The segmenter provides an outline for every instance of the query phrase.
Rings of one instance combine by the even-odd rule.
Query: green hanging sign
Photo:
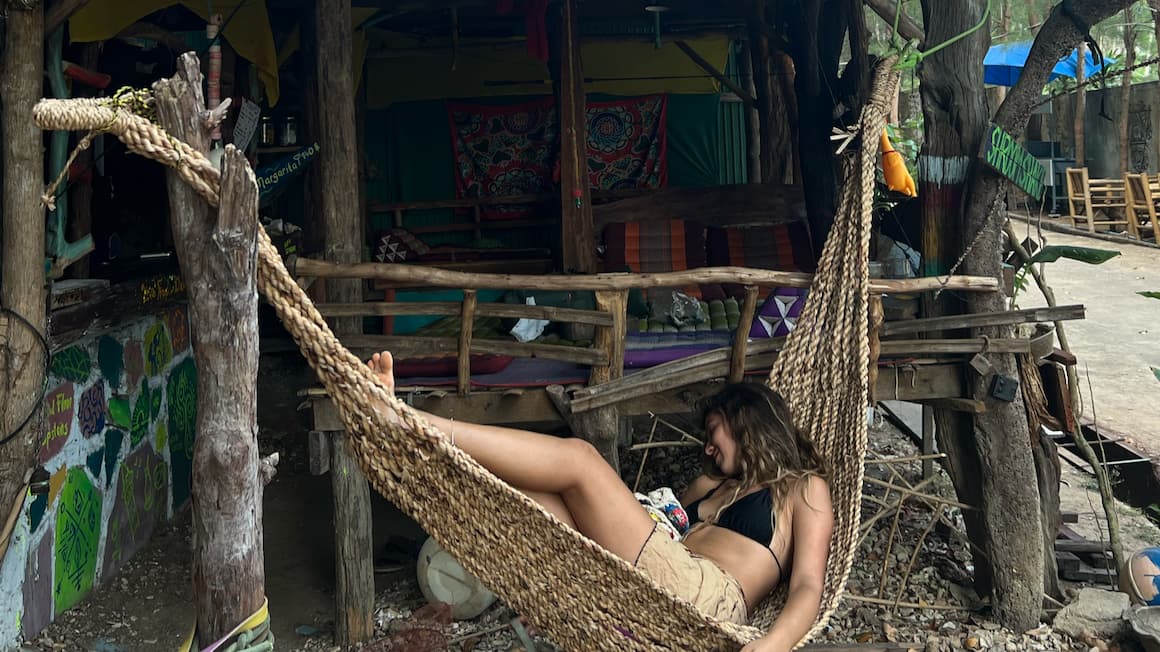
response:
[[[990,124],[983,141],[981,156],[987,165],[1006,178],[1037,201],[1043,198],[1046,169],[1030,152],[1020,145],[1016,139],[994,124]]]

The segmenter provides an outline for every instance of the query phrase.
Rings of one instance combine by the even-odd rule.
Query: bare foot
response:
[[[375,353],[367,363],[372,372],[374,372],[377,378],[393,396],[395,387],[395,381],[393,373],[393,359],[392,354],[388,351],[384,351],[380,353]]]

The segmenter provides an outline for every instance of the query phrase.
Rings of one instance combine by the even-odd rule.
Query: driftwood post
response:
[[[29,324],[41,334],[46,330],[45,297],[45,210],[41,203],[43,167],[42,134],[29,117],[42,92],[43,67],[42,8],[39,2],[26,9],[18,3],[5,3],[0,8],[6,12],[6,20],[0,20],[6,45],[0,59],[0,159],[4,166],[0,174],[0,216],[3,222],[2,281],[0,288],[0,305],[28,320],[28,325],[8,314],[0,315],[0,438],[10,436],[33,408],[40,412],[37,398],[43,385],[44,352]],[[24,504],[23,485],[39,444],[37,419],[32,417],[21,433],[0,447],[0,533],[4,530],[7,517]],[[7,536],[0,535],[0,560],[4,554]]]
[[[355,97],[352,69],[352,21],[350,0],[317,0],[314,11],[315,65],[320,153],[320,202],[326,259],[338,263],[356,263],[362,259],[363,230],[359,205]],[[373,633],[373,581],[370,489],[366,478],[348,449],[344,436],[338,435],[332,441],[331,475],[333,492],[336,563],[336,644],[349,645],[368,641]],[[326,283],[326,298],[331,302],[358,303],[362,301],[362,283],[358,280],[331,280]],[[331,325],[339,336],[362,334],[361,318],[336,318]]]
[[[188,291],[193,349],[198,375],[197,430],[193,460],[193,581],[198,647],[210,646],[261,607],[265,595],[262,517],[262,485],[259,476],[256,413],[256,382],[258,361],[257,294],[255,278],[258,194],[254,176],[243,154],[230,146],[223,157],[220,210],[216,212],[171,169],[166,172],[172,228],[178,258]],[[171,135],[204,152],[208,151],[210,127],[202,89],[203,78],[197,57],[191,53],[181,56],[176,77],[154,84],[158,119]]]

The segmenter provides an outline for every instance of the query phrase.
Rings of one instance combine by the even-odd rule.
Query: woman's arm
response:
[[[795,492],[792,521],[792,566],[786,603],[770,630],[763,637],[742,648],[748,652],[781,652],[791,650],[811,628],[817,616],[820,606],[834,521],[832,504],[828,486],[822,478],[812,477],[808,482],[804,498]]]

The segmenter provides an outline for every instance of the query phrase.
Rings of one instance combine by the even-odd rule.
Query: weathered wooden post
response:
[[[565,271],[592,273],[597,271],[597,266],[587,163],[587,118],[576,0],[565,0],[562,4],[563,20],[560,53],[560,71],[558,81],[561,124],[561,180],[563,264]]]
[[[166,172],[172,228],[178,258],[188,291],[193,351],[198,374],[197,430],[193,460],[193,582],[198,648],[211,645],[262,607],[265,596],[262,515],[262,482],[259,476],[256,417],[258,354],[257,295],[256,282],[258,191],[253,173],[243,154],[230,146],[223,157],[220,208],[217,212],[171,169]],[[197,57],[190,53],[180,57],[177,76],[154,84],[158,119],[168,132],[204,153],[209,150],[210,116],[203,97],[202,76]]]
[[[352,69],[352,21],[350,0],[319,0],[315,3],[314,20],[318,139],[321,145],[319,173],[319,202],[325,239],[325,258],[336,263],[356,263],[361,261],[364,232],[359,204],[355,96]],[[370,488],[340,433],[332,441],[331,477],[333,490],[336,563],[336,644],[349,645],[368,641],[373,633],[373,581]],[[328,302],[357,303],[362,301],[362,282],[356,279],[327,281],[326,296]],[[357,318],[337,318],[331,325],[338,336],[362,334],[361,320]]]
[[[44,350],[37,338],[46,331],[45,285],[45,210],[41,203],[43,164],[41,132],[30,120],[33,105],[41,98],[43,73],[43,8],[40,2],[22,3],[0,2],[0,9],[7,14],[3,21],[5,47],[0,59],[0,160],[3,164],[0,192],[0,217],[3,223],[2,280],[0,284],[0,305],[24,319],[5,313],[0,318],[0,439],[11,434],[15,437],[0,447],[0,530],[13,504],[23,505],[23,485],[39,444],[37,418],[31,418],[20,433],[13,433],[33,408],[40,412],[37,399],[43,384]],[[0,542],[1,559],[7,542]]]

